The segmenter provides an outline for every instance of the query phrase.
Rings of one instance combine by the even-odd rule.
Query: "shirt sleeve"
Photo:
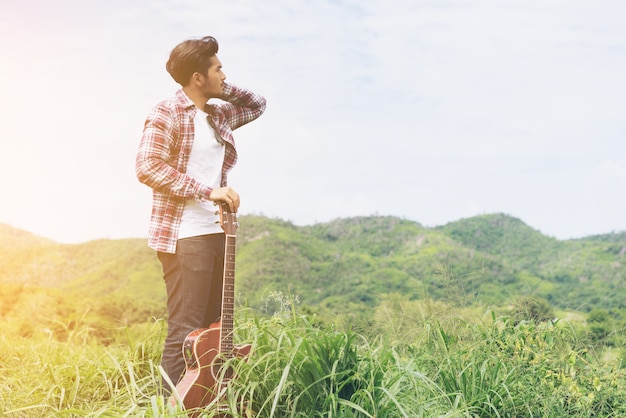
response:
[[[180,130],[173,115],[173,111],[162,105],[157,105],[148,116],[145,122],[143,133],[136,158],[135,168],[137,177],[140,181],[155,190],[182,199],[196,199],[204,201],[209,199],[212,189],[176,169],[178,154],[172,153]]]
[[[228,121],[232,131],[256,119],[262,115],[266,107],[266,100],[264,97],[244,88],[233,85],[234,84],[224,83],[224,91],[221,99],[227,102],[220,106],[220,110]]]

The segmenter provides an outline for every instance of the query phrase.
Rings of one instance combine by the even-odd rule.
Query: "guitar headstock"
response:
[[[238,225],[236,214],[236,212],[231,212],[229,207],[227,203],[223,202],[218,203],[219,208],[220,220],[220,224],[226,235],[236,235],[236,232]]]

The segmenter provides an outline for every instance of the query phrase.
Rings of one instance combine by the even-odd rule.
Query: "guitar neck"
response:
[[[235,268],[235,259],[236,235],[226,234],[225,241],[224,269],[223,278],[222,304],[221,321],[221,331],[220,352],[227,355],[231,353],[233,349],[234,310],[234,296]]]

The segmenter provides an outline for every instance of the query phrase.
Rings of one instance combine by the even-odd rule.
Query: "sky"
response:
[[[219,55],[228,81],[266,96],[268,109],[261,118],[235,132],[240,161],[228,179],[241,196],[240,214],[264,215],[306,225],[352,216],[393,215],[433,227],[480,214],[507,213],[549,236],[565,239],[626,230],[626,3],[621,0],[411,0],[191,0],[23,1],[0,0],[0,156],[0,222],[64,243],[76,243],[103,238],[146,238],[152,191],[135,178],[134,161],[145,118],[154,104],[173,95],[179,87],[164,69],[170,50],[184,39],[213,34],[220,43]]]

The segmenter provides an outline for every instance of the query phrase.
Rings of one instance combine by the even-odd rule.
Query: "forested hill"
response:
[[[258,310],[271,299],[273,290],[296,296],[302,308],[325,315],[345,314],[366,315],[388,294],[399,294],[408,299],[418,299],[427,296],[466,305],[476,302],[502,306],[518,295],[534,295],[547,300],[553,307],[586,311],[596,308],[626,308],[626,234],[618,233],[573,240],[559,240],[544,235],[515,218],[501,213],[463,219],[440,227],[428,228],[410,220],[380,216],[348,218],[302,227],[285,221],[258,216],[242,216],[237,234],[237,292],[242,303]],[[59,244],[4,225],[0,225],[0,286],[2,291],[0,314],[4,317],[31,312],[35,317],[78,314],[87,311],[122,322],[131,322],[147,316],[162,316],[164,312],[164,290],[158,261],[143,239],[98,240],[76,245]]]
[[[4,224],[0,223],[0,249],[21,248],[26,248],[49,244],[54,244],[54,241],[45,238],[39,237],[26,231]]]

